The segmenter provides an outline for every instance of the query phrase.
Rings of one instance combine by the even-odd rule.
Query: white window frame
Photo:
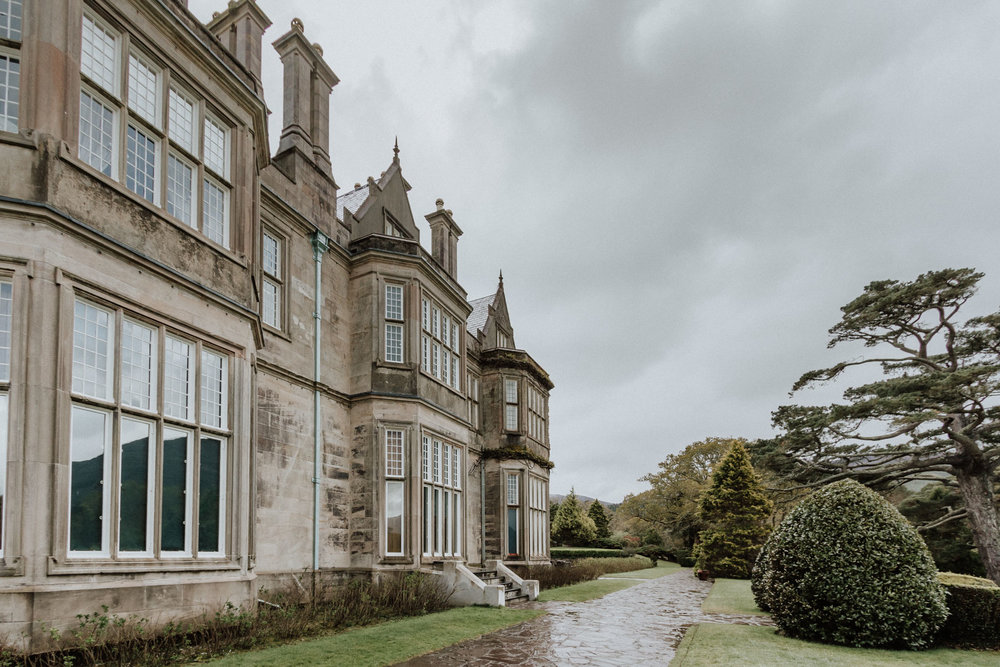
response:
[[[464,549],[464,537],[462,530],[464,508],[462,486],[463,463],[465,455],[465,447],[430,434],[422,434],[422,484],[421,501],[422,515],[422,536],[421,553],[424,558],[460,558]]]
[[[261,319],[264,324],[279,331],[284,329],[284,289],[285,281],[284,276],[285,264],[284,251],[286,240],[284,236],[280,235],[265,227],[262,232],[261,243],[261,264],[262,278],[261,301]],[[267,293],[262,284],[270,284],[274,289],[274,322],[267,321],[267,315],[265,298]],[[275,243],[275,264],[273,274],[265,260],[264,249],[269,239]]]
[[[383,505],[383,528],[382,535],[384,556],[389,557],[401,557],[406,555],[407,547],[407,540],[406,485],[405,481],[406,467],[406,430],[402,428],[383,428],[384,477],[385,501]],[[400,547],[398,551],[389,551],[389,510],[391,494],[399,492],[400,512]],[[398,468],[394,463],[390,448],[398,446]]]

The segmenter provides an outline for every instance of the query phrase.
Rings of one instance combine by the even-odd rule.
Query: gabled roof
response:
[[[344,221],[344,209],[349,210],[352,214],[357,212],[369,195],[369,189],[367,184],[360,184],[352,190],[346,193],[337,195],[337,218]]]
[[[494,304],[497,294],[494,294],[469,301],[469,303],[473,308],[472,312],[468,317],[466,321],[467,331],[474,336],[478,335],[479,331],[483,330],[486,325],[489,313],[489,307]]]

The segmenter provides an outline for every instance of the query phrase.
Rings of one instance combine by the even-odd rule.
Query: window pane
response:
[[[164,376],[164,413],[169,416],[187,420],[191,418],[191,409],[193,404],[192,369],[192,347],[189,343],[167,336],[165,343]]]
[[[10,378],[12,315],[12,283],[0,282],[0,382],[9,382]]]
[[[403,554],[403,509],[404,481],[388,481],[386,485],[386,554]]]
[[[443,549],[443,506],[441,496],[442,490],[438,488],[434,488],[434,511],[436,528],[435,531],[435,543],[434,554],[441,554]]]
[[[433,341],[432,346],[432,357],[431,361],[432,365],[431,372],[434,377],[440,377],[440,362],[441,352],[439,343]]]
[[[192,103],[174,89],[169,90],[169,108],[168,112],[169,132],[169,137],[190,153],[194,153],[194,108]]]
[[[0,0],[0,36],[12,40],[17,41],[21,40],[22,33],[21,29],[22,25],[23,8],[23,4],[22,0]]]
[[[453,495],[454,510],[453,515],[454,519],[453,524],[454,540],[453,555],[458,556],[461,554],[462,537],[461,529],[462,523],[461,519],[462,515],[461,504],[461,494],[455,492]]]
[[[226,130],[219,124],[209,118],[205,118],[204,125],[204,160],[206,166],[220,176],[227,178],[226,161]]]
[[[431,373],[430,360],[430,338],[424,334],[421,339],[422,361],[422,370],[427,373]]]
[[[112,157],[114,112],[96,98],[85,92],[81,92],[80,110],[79,157],[86,163],[107,176],[112,176]]]
[[[402,287],[398,285],[387,285],[385,290],[386,292],[385,319],[399,320],[403,320],[402,311]]]
[[[126,174],[126,186],[131,190],[149,201],[154,203],[155,174],[157,158],[156,142],[134,126],[129,125],[127,131]]]
[[[151,534],[149,522],[150,498],[150,423],[128,419],[123,419],[121,423],[120,497],[119,547],[120,551],[148,551],[151,545],[149,539]]]
[[[162,551],[187,551],[186,530],[187,517],[188,455],[190,433],[171,429],[164,429],[162,473],[161,514],[161,541],[160,546]]]
[[[386,467],[385,474],[389,477],[403,477],[403,459],[404,455],[403,446],[403,432],[398,430],[387,430],[385,433],[386,445]]]
[[[7,394],[0,393],[0,553],[2,553],[4,545],[6,523],[4,514],[7,465],[8,431],[9,410]]]
[[[451,495],[449,491],[443,491],[443,524],[442,528],[444,535],[444,555],[451,555],[453,550],[452,507]]]
[[[422,440],[422,476],[424,481],[431,481],[430,468],[431,468],[430,453],[430,442],[428,437],[424,436]]]
[[[519,478],[515,475],[507,475],[507,505],[515,505],[519,504],[519,490],[518,486]]]
[[[519,510],[516,508],[508,508],[507,513],[507,554],[516,556],[519,552],[518,547],[518,526]]]
[[[461,351],[460,350],[460,345],[459,330],[458,325],[453,323],[452,326],[452,335],[451,339],[452,349],[457,352]]]
[[[18,132],[19,98],[19,86],[20,68],[19,59],[0,53],[0,131]]]
[[[188,164],[171,154],[168,158],[167,203],[167,212],[187,224],[193,226],[192,206],[193,198],[193,169]]]
[[[443,443],[442,448],[442,483],[446,485],[451,485],[451,446]]]
[[[154,329],[124,319],[122,324],[121,391],[121,401],[125,405],[151,411],[156,408],[155,399],[156,375],[156,337]]]
[[[450,319],[447,315],[443,315],[441,323],[441,337],[444,347],[446,348],[450,347],[450,334],[451,328]]]
[[[217,354],[202,351],[201,401],[201,424],[222,429],[227,427],[227,385],[228,381],[227,372],[227,358]]]
[[[210,180],[204,179],[203,208],[203,232],[208,238],[224,247],[229,248],[228,199],[228,190],[219,187]]]
[[[106,551],[103,520],[106,507],[104,492],[105,462],[105,450],[108,437],[108,415],[103,412],[73,406],[71,414],[70,523],[69,551],[90,552]]]
[[[451,358],[446,347],[441,356],[441,376],[446,383],[449,379],[451,370],[450,359]]]
[[[430,315],[429,313],[430,309],[428,301],[425,298],[422,302],[422,326],[423,330],[428,331],[430,330]]]
[[[403,363],[403,329],[402,325],[394,324],[386,324],[386,362]]]
[[[264,323],[275,328],[280,328],[281,308],[279,287],[274,283],[266,279],[263,281],[262,308],[262,318]]]
[[[265,232],[263,235],[262,252],[262,266],[264,273],[280,280],[280,267],[281,263],[280,250],[280,241],[276,238]]]
[[[112,392],[111,378],[113,359],[111,353],[112,346],[111,314],[103,310],[80,301],[75,302],[72,392],[102,399],[110,399]]]
[[[198,552],[223,552],[221,523],[220,519],[222,508],[221,501],[224,484],[224,440],[212,437],[202,437],[200,445],[198,541]]]
[[[433,466],[432,470],[433,474],[433,483],[441,483],[441,459],[440,461],[441,453],[441,443],[438,441],[434,441],[433,446]]]
[[[508,403],[512,403],[516,404],[518,401],[518,391],[517,380],[505,380],[505,401]]]
[[[518,427],[518,410],[516,405],[507,405],[505,411],[505,429],[511,431],[516,431]]]
[[[118,92],[115,77],[116,36],[95,22],[91,17],[84,15],[82,25],[81,60],[81,71],[97,84],[113,94]]]
[[[432,488],[429,486],[424,486],[423,493],[423,538],[422,542],[423,546],[423,552],[426,556],[432,554],[433,547],[432,545],[433,527],[432,496]]]
[[[129,107],[148,121],[157,126],[159,125],[157,114],[157,72],[133,54],[129,54],[128,88]]]
[[[452,447],[452,485],[456,488],[461,488],[461,472],[462,470],[460,461],[461,455],[461,450],[457,447]]]

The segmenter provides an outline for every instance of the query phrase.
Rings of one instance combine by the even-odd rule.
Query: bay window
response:
[[[528,499],[529,515],[528,519],[530,536],[528,556],[532,558],[546,558],[548,554],[549,535],[548,524],[548,485],[546,480],[532,475],[528,477],[529,490]]]
[[[106,176],[120,181],[130,190],[188,227],[200,230],[205,237],[226,248],[230,247],[230,134],[229,127],[208,111],[204,102],[183,90],[177,77],[142,53],[130,35],[117,30],[89,12],[85,12],[82,20],[81,59],[81,82],[78,153],[81,160]],[[3,90],[0,86],[0,120],[4,117]],[[4,67],[4,54],[0,50],[0,74]]]
[[[459,332],[458,320],[425,295],[421,302],[421,367],[422,371],[455,390],[460,390],[461,356],[461,340]]]
[[[537,387],[530,383],[526,383],[527,405],[527,427],[528,435],[539,443],[545,444],[545,397]]]
[[[125,559],[139,557],[220,557],[225,554],[226,500],[230,390],[229,355],[168,331],[165,326],[143,322],[122,311],[79,299],[74,302],[71,407],[68,553],[72,557]]]

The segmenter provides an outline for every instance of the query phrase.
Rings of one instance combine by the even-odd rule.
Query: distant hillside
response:
[[[565,494],[550,494],[550,505],[558,503],[561,503],[566,496]],[[605,508],[613,512],[617,510],[621,503],[614,503],[602,500],[600,501],[604,506]],[[581,504],[586,505],[596,499],[594,498],[578,494],[577,497]]]

